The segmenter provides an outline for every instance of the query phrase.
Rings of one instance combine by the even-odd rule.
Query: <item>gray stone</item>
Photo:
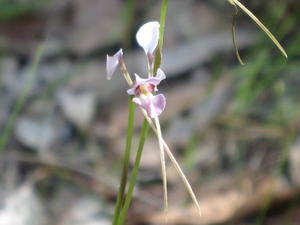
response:
[[[290,152],[289,153],[290,171],[291,177],[294,184],[300,185],[300,175],[299,177],[300,171],[300,140],[298,139],[291,148]]]
[[[44,151],[48,149],[55,144],[61,141],[65,137],[67,132],[68,132],[66,127],[62,120],[58,118],[51,116],[42,116],[38,117],[30,116],[24,116],[19,118],[16,125],[15,134],[17,138],[21,143],[27,147],[35,150]]]
[[[166,41],[165,44],[165,48],[173,47],[183,42],[183,41],[196,39],[200,36],[207,35],[219,30],[230,29],[229,25],[231,21],[225,18],[223,14],[222,15],[213,7],[207,3],[202,1],[186,0],[185,1],[179,0],[173,0],[171,4],[168,5],[168,11],[166,23],[165,36]],[[152,18],[159,18],[161,4],[162,3],[158,1],[157,3],[149,13],[147,17]]]
[[[43,225],[47,224],[46,216],[44,207],[40,200],[33,189],[32,185],[25,184],[18,189],[12,192],[4,199],[4,205],[0,209],[0,225]]]
[[[83,198],[85,197],[74,200],[71,206],[68,210],[63,216],[62,220],[57,224],[60,225],[107,225],[111,224],[111,221],[106,218],[101,214],[102,210],[101,206],[99,205],[99,201],[95,200],[97,199],[85,198]]]
[[[96,95],[92,92],[85,92],[73,93],[69,91],[61,91],[58,96],[59,102],[62,109],[67,119],[77,126],[79,129],[83,129],[84,130],[88,128],[92,121],[95,113],[96,107]]]
[[[210,96],[205,99],[205,102],[203,98],[202,102],[195,102],[194,106],[191,107],[190,111],[189,116],[185,117],[178,116],[170,125],[167,131],[168,138],[173,142],[180,145],[185,145],[195,133],[199,134],[205,130],[216,116],[223,111],[225,106],[227,102],[230,98],[231,92],[231,83],[230,79],[224,78],[219,80],[216,84]]]
[[[75,52],[79,54],[86,54],[94,50],[120,40],[122,36],[121,31],[123,33],[121,15],[122,17],[122,7],[119,0],[109,0],[111,1],[103,0],[74,0],[73,3],[75,10],[74,18],[68,32],[67,37],[67,44],[70,50]]]

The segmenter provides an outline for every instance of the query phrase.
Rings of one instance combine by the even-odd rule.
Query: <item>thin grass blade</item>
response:
[[[286,52],[282,46],[277,40],[274,35],[270,32],[258,18],[249,10],[240,2],[237,0],[230,0],[228,1],[232,4],[233,3],[239,7],[242,10],[258,25],[269,37],[273,42],[286,58],[288,58],[288,56]]]
[[[245,65],[239,53],[239,52],[236,40],[236,18],[238,14],[238,9],[236,5],[234,5],[235,11],[235,13],[232,20],[232,39],[235,51],[236,56],[238,60],[241,65]]]
[[[156,50],[154,66],[154,73],[155,75],[157,71],[161,64],[162,58],[162,49],[164,42],[164,38],[166,19],[166,15],[168,3],[168,0],[162,0],[160,16],[160,23],[159,38],[159,42],[158,49]]]
[[[37,74],[37,69],[41,60],[44,50],[44,45],[40,44],[37,49],[31,66],[30,65],[29,71],[26,78],[25,85],[18,98],[13,108],[11,115],[8,120],[7,124],[3,131],[3,132],[0,137],[0,154],[3,152],[6,145],[10,137],[13,130],[13,128],[21,110],[32,86],[32,84]]]
[[[130,179],[127,193],[124,204],[120,212],[120,214],[116,223],[116,225],[123,225],[125,221],[127,214],[132,198],[133,193],[137,178],[141,158],[144,146],[145,141],[148,134],[148,130],[149,126],[147,120],[145,119],[143,123],[143,127],[142,127],[139,140],[138,149],[136,154],[136,158],[134,164],[134,165]]]
[[[120,182],[119,190],[118,192],[113,221],[112,225],[116,225],[123,203],[124,203],[125,195],[124,195],[126,187],[129,168],[129,163],[132,144],[132,140],[134,127],[134,119],[135,105],[133,101],[131,96],[128,101],[128,120],[127,133],[126,142],[125,153],[124,157],[122,174]]]

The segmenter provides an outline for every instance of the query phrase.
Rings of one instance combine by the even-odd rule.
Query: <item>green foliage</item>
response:
[[[125,192],[127,181],[128,174],[129,170],[129,163],[132,145],[132,140],[134,129],[134,120],[135,104],[132,100],[132,97],[129,97],[128,104],[128,121],[127,134],[126,141],[125,154],[123,162],[123,167],[118,194],[117,199],[114,215],[113,221],[113,225],[116,225],[119,218],[122,207],[125,200]]]
[[[251,50],[245,66],[236,68],[234,72],[237,77],[237,84],[234,105],[235,112],[243,113],[248,112],[252,113],[258,109],[257,105],[262,105],[261,102],[264,97],[269,98],[273,105],[272,107],[276,110],[280,108],[282,113],[282,107],[277,104],[283,104],[283,98],[285,98],[284,102],[291,101],[287,99],[291,97],[286,94],[285,89],[278,95],[278,88],[280,85],[284,87],[286,82],[292,78],[296,71],[300,69],[300,62],[298,58],[300,50],[300,33],[295,32],[296,23],[299,21],[299,15],[292,15],[288,17],[284,17],[286,8],[284,3],[282,3],[269,8],[267,13],[268,25],[279,24],[277,33],[279,38],[290,36],[289,44],[286,49],[289,55],[289,60],[286,61],[276,54],[272,54],[271,47],[272,47],[262,36]]]
[[[147,137],[149,128],[149,125],[146,119],[144,119],[143,126],[140,134],[138,148],[136,155],[136,159],[135,160],[134,165],[130,179],[129,184],[128,191],[124,200],[124,204],[121,210],[120,209],[120,214],[117,219],[116,225],[123,225],[127,216],[127,213],[132,199],[133,193],[137,178],[139,169],[140,162],[144,146],[145,141]]]
[[[13,20],[21,16],[23,16],[29,13],[31,13],[42,7],[46,2],[48,0],[22,0],[0,0],[0,21],[8,21]]]
[[[31,66],[27,75],[25,84],[12,110],[12,112],[7,122],[6,126],[0,136],[0,154],[3,152],[11,135],[16,121],[28,96],[29,92],[31,88],[35,78],[36,78],[37,72],[36,72],[42,58],[44,50],[44,45],[40,45],[37,49]]]

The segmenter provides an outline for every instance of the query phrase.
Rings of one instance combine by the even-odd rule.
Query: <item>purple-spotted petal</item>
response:
[[[163,111],[165,108],[166,104],[166,100],[164,95],[163,94],[160,94],[153,96],[152,95],[146,96],[132,98],[135,103],[139,105],[146,110],[147,113],[150,118],[153,118],[160,115]]]
[[[145,79],[140,77],[138,74],[135,74],[135,82],[132,88],[128,89],[127,92],[130,95],[136,95],[137,86],[138,88],[141,85],[150,84],[154,85],[156,91],[157,89],[157,87],[163,79],[167,78],[166,77],[164,73],[161,69],[158,69],[157,74],[155,77],[145,78]]]
[[[131,88],[127,90],[127,94],[131,95],[135,95],[135,91],[137,87],[141,84],[143,84],[142,80],[141,82],[142,78],[137,74],[135,74],[135,81],[132,87],[133,88]]]
[[[146,79],[139,78],[140,83],[149,83],[155,85],[153,86],[158,86],[162,80],[164,80],[166,77],[164,72],[160,69],[159,68],[155,77],[146,78]]]
[[[154,107],[154,114],[152,118],[156,116],[158,116],[164,111],[166,104],[166,99],[164,95],[163,94],[159,94],[152,97],[152,103]]]
[[[136,35],[136,39],[138,43],[144,50],[147,55],[149,54],[153,55],[153,53],[156,48],[158,44],[159,36],[159,29],[160,25],[157,21],[154,21],[146,23],[140,27]]]
[[[112,56],[107,55],[106,64],[107,79],[110,80],[116,69],[119,64],[120,60],[120,59],[123,55],[123,52],[121,48],[117,53]]]

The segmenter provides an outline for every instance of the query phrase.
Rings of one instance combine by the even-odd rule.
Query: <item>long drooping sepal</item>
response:
[[[199,215],[202,216],[202,213],[201,208],[191,186],[183,172],[180,166],[176,160],[167,144],[162,137],[162,140],[165,152],[166,152],[174,166],[188,192],[192,199],[198,210]],[[157,130],[151,119],[147,116],[147,112],[142,108],[140,108],[142,111],[144,115],[144,117],[148,122],[154,133],[157,135]]]
[[[160,153],[161,167],[162,171],[163,187],[164,205],[164,210],[166,214],[166,220],[167,220],[168,202],[167,182],[166,166],[165,159],[165,154],[164,150],[163,141],[160,124],[158,117],[157,116],[154,118],[157,131],[157,135],[159,144]]]

